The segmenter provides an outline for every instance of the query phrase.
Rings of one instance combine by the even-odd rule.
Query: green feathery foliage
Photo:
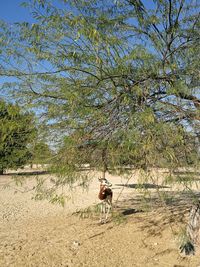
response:
[[[61,175],[70,178],[63,180],[63,184],[75,181],[72,177],[76,177],[81,166],[86,163],[100,170],[115,170],[126,165],[144,169],[154,166],[166,166],[172,168],[186,164],[198,165],[200,105],[199,92],[200,33],[199,8],[198,2],[192,2],[181,0],[166,1],[156,0],[152,2],[152,7],[141,1],[124,0],[116,1],[77,0],[61,1],[61,8],[54,6],[51,1],[41,0],[35,0],[22,4],[30,9],[35,20],[33,24],[25,22],[16,24],[11,27],[3,21],[1,25],[1,32],[0,47],[1,51],[0,66],[0,76],[15,77],[15,82],[5,83],[2,89],[11,94],[22,104],[28,108],[37,109],[41,115],[41,122],[49,137],[55,140],[64,138],[63,146],[58,153],[53,170]]]
[[[24,166],[32,156],[29,150],[28,146],[36,136],[36,127],[35,127],[33,114],[29,113],[22,113],[20,109],[17,105],[8,104],[1,100],[0,103],[0,173],[3,174],[4,169],[12,168],[16,169],[16,168]]]

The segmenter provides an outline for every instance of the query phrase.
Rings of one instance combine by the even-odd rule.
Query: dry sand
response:
[[[0,267],[11,266],[15,267],[30,266],[37,267],[50,266],[80,267],[78,266],[93,267],[124,267],[134,266],[145,267],[155,266],[166,267],[200,267],[200,253],[198,248],[195,256],[187,257],[181,256],[178,251],[178,234],[180,231],[180,227],[187,219],[190,202],[185,194],[178,195],[176,188],[160,186],[160,192],[167,192],[176,193],[177,198],[174,202],[170,202],[167,208],[173,212],[173,216],[166,210],[160,207],[160,201],[155,202],[153,209],[146,211],[149,201],[153,200],[156,189],[153,184],[145,184],[152,196],[146,195],[147,202],[140,198],[136,185],[138,182],[138,176],[134,175],[129,182],[129,186],[125,185],[126,181],[118,176],[108,176],[109,181],[113,183],[114,201],[115,205],[114,212],[114,217],[110,219],[108,223],[101,225],[98,222],[98,214],[91,215],[87,212],[84,219],[72,213],[98,203],[97,195],[99,186],[97,179],[101,174],[95,173],[93,182],[92,182],[88,192],[83,192],[80,188],[73,194],[74,200],[67,202],[64,208],[59,206],[50,204],[46,201],[36,201],[32,199],[33,195],[32,191],[25,193],[21,192],[23,188],[14,186],[11,179],[11,175],[0,176]],[[31,187],[33,183],[34,174],[23,187]],[[120,193],[120,197],[117,203],[116,202]],[[41,177],[47,177],[47,175],[41,175]],[[10,186],[5,188],[8,182]],[[164,175],[162,172],[159,177]]]

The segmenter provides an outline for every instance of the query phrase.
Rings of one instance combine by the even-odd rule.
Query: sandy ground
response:
[[[101,175],[96,173],[87,193],[79,189],[73,194],[73,200],[67,202],[64,208],[51,204],[46,201],[36,201],[32,199],[35,194],[31,191],[23,193],[24,188],[30,188],[34,183],[35,175],[30,176],[28,182],[21,187],[16,187],[12,182],[11,175],[0,176],[0,267],[11,266],[15,267],[28,266],[38,267],[51,266],[80,267],[78,266],[96,267],[130,267],[134,266],[147,267],[156,266],[165,267],[200,267],[200,252],[198,247],[195,256],[185,257],[179,254],[178,249],[180,230],[187,218],[191,201],[187,194],[176,191],[182,187],[177,188],[161,185],[163,173],[161,172],[158,177],[159,190],[161,194],[168,193],[175,196],[174,200],[170,200],[166,208],[160,208],[160,201],[155,199],[157,187],[152,183],[145,183],[147,190],[145,197],[141,198],[140,191],[136,188],[139,180],[137,173],[131,178],[127,186],[126,179],[110,175],[106,176],[113,185],[114,199],[114,213],[107,223],[102,225],[98,223],[99,219],[99,213],[82,212],[84,210],[99,203],[97,197],[99,185],[97,179]],[[198,191],[199,178],[194,189]],[[40,174],[41,179],[48,176]]]

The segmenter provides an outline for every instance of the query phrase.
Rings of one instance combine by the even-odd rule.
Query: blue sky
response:
[[[20,4],[23,2],[27,2],[30,0],[0,0],[0,19],[10,23],[26,21],[27,22],[32,22],[33,20],[29,12],[28,8],[21,7]],[[142,1],[144,2],[146,6],[151,7],[152,5],[152,0],[146,0]],[[55,0],[52,2],[58,6],[62,5],[59,0]]]
[[[28,9],[20,6],[21,3],[26,1],[20,0],[0,0],[0,19],[4,20],[11,23],[16,22],[27,21],[31,22],[32,20],[30,15]]]
[[[28,9],[20,6],[21,3],[25,1],[22,0],[0,0],[0,20],[3,20],[7,22],[12,23],[26,21],[31,22],[33,21],[30,14],[29,13]],[[0,86],[5,82],[14,80],[12,78],[0,77]],[[0,91],[0,98],[2,97],[2,93]],[[4,93],[3,96],[5,97]]]

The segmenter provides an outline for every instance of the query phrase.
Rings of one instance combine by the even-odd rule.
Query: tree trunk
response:
[[[106,171],[108,170],[106,155],[107,157],[107,152],[106,154],[107,150],[106,152],[107,148],[104,148],[102,152],[102,161],[103,165],[102,178],[106,179],[105,178]]]
[[[189,223],[187,227],[187,234],[189,237],[193,242],[195,245],[198,242],[200,237],[199,238],[200,222],[200,202],[197,204],[193,205],[192,210],[191,208],[189,219]]]
[[[195,245],[200,242],[200,202],[198,203],[193,205],[193,206],[191,209],[189,217],[189,220],[186,232],[187,238],[187,240],[184,245],[183,243],[180,248],[182,253],[183,253],[186,255],[195,254]]]
[[[3,169],[0,169],[0,175],[3,175],[4,172]]]

